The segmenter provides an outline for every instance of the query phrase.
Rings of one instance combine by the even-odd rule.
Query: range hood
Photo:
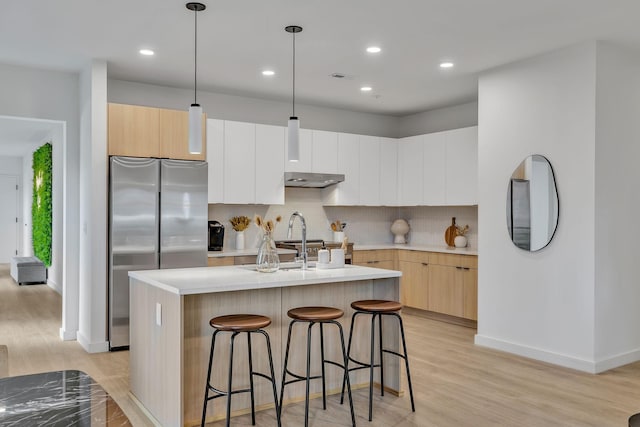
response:
[[[305,173],[303,172],[285,172],[284,179],[285,187],[293,187],[316,188],[324,188],[344,181],[346,175],[340,174]]]

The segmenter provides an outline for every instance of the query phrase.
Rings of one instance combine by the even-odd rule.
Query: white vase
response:
[[[240,231],[236,232],[236,249],[239,250],[244,250],[245,248],[245,238],[244,231]]]
[[[455,247],[460,248],[466,247],[468,243],[466,236],[462,236],[460,235],[455,237],[454,242]]]

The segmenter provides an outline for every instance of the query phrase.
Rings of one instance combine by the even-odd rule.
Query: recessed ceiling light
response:
[[[440,68],[445,68],[443,69],[450,68],[454,67],[454,63],[450,62],[443,62],[440,64]]]
[[[377,53],[381,52],[381,48],[377,46],[369,46],[371,47],[367,47],[366,50],[369,53]]]
[[[364,92],[368,92],[372,90],[372,87],[368,86],[364,86],[359,89]]]
[[[275,75],[275,72],[272,70],[263,70],[262,73],[262,75],[267,76],[271,76]]]
[[[153,56],[155,54],[153,50],[149,49],[140,49],[139,52],[141,55],[148,56]]]

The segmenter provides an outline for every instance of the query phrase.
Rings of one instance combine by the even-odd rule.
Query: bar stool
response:
[[[344,370],[343,384],[343,395],[345,383],[347,388],[353,427],[356,425],[355,416],[347,368],[348,358],[345,348],[345,344],[343,330],[341,324],[335,320],[340,318],[345,314],[342,310],[330,307],[300,307],[289,310],[287,314],[292,320],[289,325],[283,372],[283,376],[280,399],[280,409],[282,412],[284,393],[284,389],[286,385],[301,381],[306,381],[305,410],[305,427],[308,427],[309,398],[310,390],[310,380],[322,378],[323,409],[326,410],[325,364],[329,364],[340,367]],[[295,323],[308,323],[307,339],[306,376],[302,376],[291,372],[287,369],[290,348],[292,329]],[[336,325],[340,333],[340,337],[343,360],[343,364],[333,361],[325,360],[324,353],[324,339],[323,328],[324,324],[331,324]],[[312,329],[315,324],[319,324],[320,328],[320,338],[321,360],[322,374],[315,376],[311,376],[310,371],[311,345],[311,337]],[[286,382],[287,375],[295,378]]]
[[[360,300],[352,303],[351,306],[355,311],[352,316],[348,348],[348,360],[357,364],[358,366],[348,369],[349,372],[361,369],[369,368],[370,372],[369,397],[369,421],[372,421],[373,369],[379,366],[380,370],[380,376],[381,396],[384,396],[384,370],[383,353],[389,353],[395,355],[405,360],[405,364],[410,395],[412,411],[415,412],[415,408],[406,343],[402,318],[398,312],[402,309],[402,305],[398,302],[394,301],[380,300]],[[353,336],[353,332],[356,316],[361,315],[371,315],[370,356],[370,361],[367,363],[359,361],[351,357],[351,347]],[[391,316],[398,319],[401,335],[404,354],[401,354],[383,347],[382,321],[383,316]],[[379,364],[374,364],[375,321],[378,317],[379,341]],[[343,384],[341,402],[344,395],[344,381]]]
[[[259,376],[268,380],[272,383],[278,427],[280,424],[280,411],[277,396],[275,375],[273,366],[271,346],[269,336],[263,329],[271,324],[271,319],[265,316],[249,314],[238,314],[215,317],[211,319],[209,323],[215,330],[212,336],[208,370],[203,407],[201,427],[204,427],[208,401],[227,395],[226,418],[226,426],[230,426],[231,396],[235,394],[249,392],[251,397],[251,405],[252,425],[255,425],[255,409],[253,376]],[[219,390],[211,385],[211,375],[216,338],[220,332],[231,332],[227,391]],[[250,387],[246,389],[232,390],[234,343],[236,336],[244,332],[247,333],[249,375]],[[251,335],[255,333],[262,334],[266,340],[270,370],[270,376],[265,374],[253,371]],[[208,396],[211,392],[214,396]]]

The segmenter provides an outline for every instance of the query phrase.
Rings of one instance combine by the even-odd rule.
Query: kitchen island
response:
[[[135,400],[162,426],[188,426],[200,424],[212,330],[208,320],[218,315],[249,313],[269,316],[273,322],[266,330],[270,335],[278,389],[280,385],[288,324],[287,310],[300,306],[323,305],[340,308],[346,313],[341,322],[347,336],[353,311],[349,306],[352,301],[371,298],[399,300],[399,271],[347,265],[343,268],[324,270],[283,269],[274,273],[258,273],[253,266],[208,267],[130,272],[131,313],[130,318],[130,388]],[[294,372],[304,372],[306,327],[294,328],[289,365]],[[248,386],[246,341],[237,339],[234,355],[234,389]],[[216,347],[212,377],[219,386],[226,384],[228,365],[228,345],[224,339]],[[352,352],[359,359],[368,359],[370,321],[363,317],[358,321]],[[398,358],[386,357],[385,362],[385,388],[400,394],[401,374]],[[256,384],[256,409],[274,407],[270,382],[257,379]],[[325,351],[327,359],[341,361],[337,329],[326,327],[325,332]],[[252,341],[254,369],[259,372],[269,372],[264,341],[254,337]],[[396,324],[387,321],[383,326],[386,348],[398,350],[399,338]],[[327,392],[339,392],[342,384],[342,370],[327,369]],[[287,386],[285,393],[285,403],[304,399],[304,382]],[[217,399],[209,403],[208,420],[224,418],[226,399]],[[249,395],[245,393],[233,397],[232,411],[237,414],[247,412],[250,407]],[[351,374],[353,388],[368,382],[368,372],[361,370]],[[312,372],[320,370],[318,340],[314,339],[312,351]],[[321,381],[312,381],[311,396],[321,394]]]

